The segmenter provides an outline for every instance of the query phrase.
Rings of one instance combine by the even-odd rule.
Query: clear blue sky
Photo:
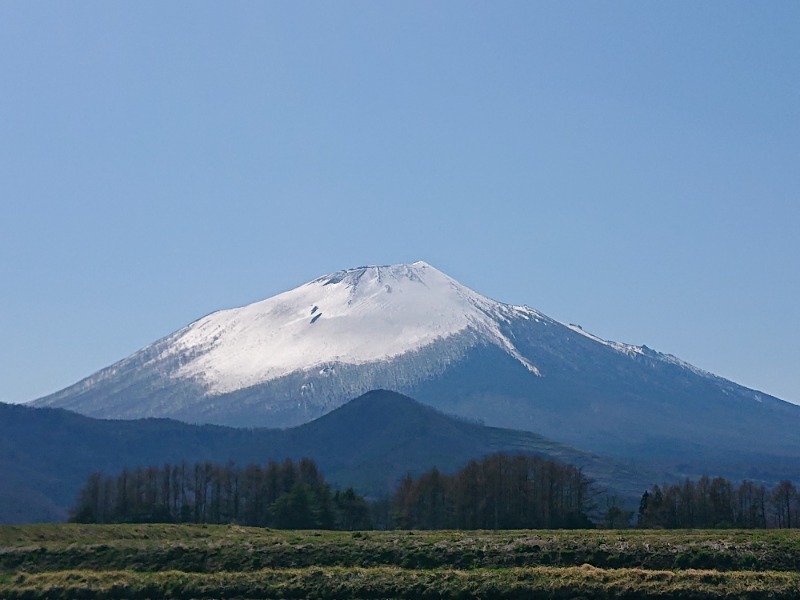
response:
[[[211,311],[257,301],[331,271],[352,266],[425,260],[480,292],[502,301],[525,304],[608,339],[646,345],[751,387],[800,403],[800,6],[799,2],[403,2],[2,2],[0,15],[0,401],[26,401],[60,389]]]

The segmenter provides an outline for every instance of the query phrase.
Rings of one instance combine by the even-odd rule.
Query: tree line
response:
[[[303,459],[296,463],[288,459],[282,463],[271,461],[264,466],[252,464],[241,468],[231,463],[220,465],[209,462],[195,463],[167,464],[162,467],[123,469],[117,476],[108,476],[98,472],[90,474],[71,513],[71,520],[83,523],[159,522],[227,524],[238,523],[243,525],[294,529],[340,529],[353,530],[370,528],[369,505],[365,499],[350,489],[332,492],[313,460]]]
[[[88,477],[71,512],[71,520],[84,523],[154,522],[237,524],[290,529],[332,529],[359,530],[376,528],[427,529],[539,529],[595,527],[588,515],[594,508],[592,482],[576,467],[534,456],[500,454],[469,462],[455,474],[445,474],[434,468],[416,478],[407,476],[400,481],[392,497],[371,503],[352,489],[333,491],[310,458],[239,467],[231,463],[222,465],[209,462],[172,464],[156,467],[124,469],[114,477],[95,472]],[[771,489],[748,480],[736,485],[726,478],[704,476],[699,479],[653,486],[641,496],[636,526],[644,528],[800,528],[800,493],[790,481],[782,481]],[[611,502],[603,520],[603,527],[627,527],[632,513]]]
[[[737,485],[722,477],[711,478],[703,476],[696,481],[687,479],[681,483],[654,485],[651,490],[645,491],[641,499],[638,514],[638,526],[644,528],[792,528],[800,527],[800,496],[794,485],[786,479],[772,488],[746,480]]]
[[[399,484],[392,498],[375,501],[372,505],[351,489],[334,492],[324,480],[313,460],[270,462],[266,466],[252,465],[240,468],[231,463],[220,465],[208,462],[122,470],[116,477],[93,472],[88,478],[71,513],[71,520],[86,523],[150,522],[203,523],[238,523],[243,525],[295,529],[369,529],[374,528],[433,529],[486,529],[592,527],[587,515],[590,505],[590,481],[575,467],[533,456],[496,454],[479,461],[473,460],[455,474],[447,475],[434,469],[416,478],[407,475]]]
[[[535,456],[518,455],[513,457],[502,453],[489,456],[480,461],[472,460],[454,475],[447,475],[433,469],[415,479],[408,476],[400,482],[393,499],[395,526],[405,529],[508,529],[531,528],[577,528],[594,527],[586,514],[591,507],[590,481],[578,468]]]

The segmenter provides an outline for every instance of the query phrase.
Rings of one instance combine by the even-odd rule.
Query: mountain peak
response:
[[[445,274],[423,261],[417,261],[410,264],[403,263],[390,265],[373,265],[363,266],[341,270],[318,278],[308,284],[322,283],[326,285],[336,284],[343,282],[349,286],[357,286],[363,282],[400,280],[423,281],[427,274],[432,274],[436,276],[447,277]]]
[[[174,376],[201,382],[210,393],[221,394],[263,383],[297,371],[329,370],[338,365],[360,365],[396,357],[464,333],[482,341],[503,347],[531,371],[538,374],[536,368],[521,356],[501,331],[501,325],[515,309],[480,295],[423,261],[407,264],[358,267],[335,272],[268,299],[240,308],[217,312],[195,322],[179,333],[171,352],[189,357]]]

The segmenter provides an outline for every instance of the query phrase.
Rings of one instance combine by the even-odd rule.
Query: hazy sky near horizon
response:
[[[646,345],[743,384],[800,404],[800,2],[751,2],[224,2],[98,3],[4,2],[0,9],[0,402],[23,402],[56,391],[214,310],[249,304],[344,267],[423,260],[497,301],[528,305],[607,339]]]

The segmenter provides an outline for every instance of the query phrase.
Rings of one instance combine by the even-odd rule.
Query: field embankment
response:
[[[0,527],[0,598],[428,598],[628,598],[650,596],[665,598],[791,598],[800,596],[800,533],[793,531],[412,531],[362,532],[283,531],[226,526],[168,525],[40,525]]]

